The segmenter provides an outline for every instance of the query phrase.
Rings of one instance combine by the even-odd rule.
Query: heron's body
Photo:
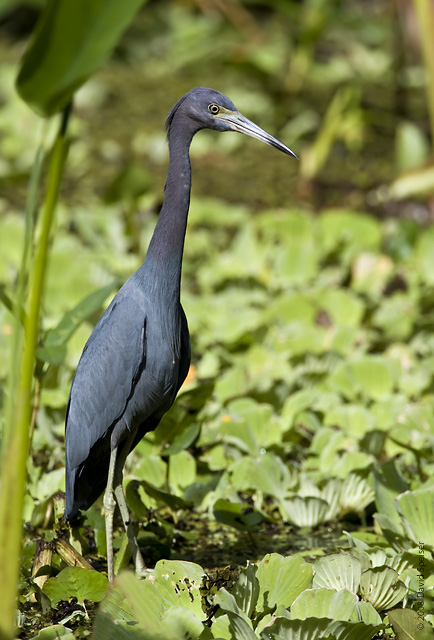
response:
[[[232,102],[224,95],[211,89],[197,88],[185,95],[174,107],[167,118],[170,163],[163,206],[144,263],[128,280],[116,295],[96,326],[85,347],[72,384],[67,411],[65,437],[66,459],[66,517],[71,518],[81,509],[87,509],[107,486],[104,499],[106,515],[109,578],[113,578],[113,556],[112,543],[114,494],[118,502],[138,572],[145,567],[133,532],[122,490],[122,469],[127,455],[147,432],[154,429],[171,405],[188,372],[190,361],[190,344],[187,321],[180,302],[180,285],[183,250],[190,199],[191,177],[189,147],[195,133],[205,128],[221,131],[235,130],[252,136],[290,155],[294,155],[290,149],[238,113]]]
[[[186,320],[181,305],[175,300],[167,306],[167,316],[163,319],[160,308],[156,308],[138,283],[136,273],[125,283],[96,326],[83,352],[72,387],[67,413],[67,462],[65,515],[71,519],[79,509],[88,509],[105,489],[111,451],[122,443],[129,432],[138,432],[131,449],[149,431],[153,430],[170,407],[187,374],[190,360],[189,334]],[[123,375],[115,379],[112,374],[113,370],[121,370]]]
[[[87,509],[103,491],[106,483],[111,451],[122,444],[131,432],[137,431],[132,449],[147,431],[154,429],[171,405],[188,372],[190,361],[190,342],[186,318],[180,302],[180,284],[183,250],[190,196],[191,172],[188,152],[190,140],[182,140],[182,145],[170,145],[171,164],[167,181],[165,199],[144,264],[126,281],[95,327],[85,347],[72,384],[66,418],[66,497],[65,514],[67,518],[73,517],[79,509]],[[177,207],[166,206],[173,196],[177,202]]]

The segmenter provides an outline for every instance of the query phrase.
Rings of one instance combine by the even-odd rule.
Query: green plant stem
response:
[[[11,310],[14,315],[16,323],[14,329],[12,339],[12,354],[9,374],[8,379],[8,397],[12,398],[17,387],[23,338],[23,328],[26,321],[25,305],[26,287],[28,283],[29,267],[29,263],[31,256],[32,238],[35,225],[37,210],[37,200],[41,181],[44,153],[43,145],[41,144],[38,148],[32,168],[29,182],[26,206],[26,215],[24,244],[15,295],[15,299],[12,303]],[[12,425],[11,417],[9,414],[6,423],[4,438],[7,439],[8,435],[6,429]],[[9,403],[9,411],[13,407]]]
[[[414,0],[418,21],[420,39],[425,67],[426,77],[426,86],[431,133],[432,147],[434,153],[434,35],[434,7],[431,0]]]
[[[19,363],[9,402],[3,447],[0,489],[0,574],[2,578],[0,582],[0,639],[10,640],[14,637],[16,601],[16,592],[21,548],[22,518],[26,481],[26,464],[29,452],[32,403],[34,363],[39,331],[39,319],[46,269],[51,231],[60,185],[68,150],[68,142],[65,136],[66,126],[69,113],[69,108],[64,115],[61,129],[53,146],[49,167],[47,189],[40,222],[40,235],[38,239],[30,277],[27,310],[27,314],[24,325],[24,344],[21,350],[19,339],[15,344],[20,348]],[[15,330],[20,331],[19,323],[15,322]]]

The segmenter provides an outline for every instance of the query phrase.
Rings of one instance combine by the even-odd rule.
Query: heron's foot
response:
[[[106,516],[112,516],[114,513],[116,505],[116,501],[115,500],[113,491],[107,488],[104,494],[103,498],[103,502],[104,512]]]
[[[135,572],[138,578],[142,579],[146,579],[148,577],[152,574],[153,570],[146,567],[138,568],[136,566],[136,570]]]
[[[113,540],[113,521],[115,508],[116,504],[114,498],[113,491],[107,487],[103,499],[104,511],[106,526],[107,561],[107,570],[108,578],[111,583],[114,579],[114,563]]]
[[[136,575],[141,578],[143,578],[149,575],[150,570],[147,568],[142,555],[139,549],[136,538],[135,543],[136,546],[134,550],[133,557],[135,568]]]

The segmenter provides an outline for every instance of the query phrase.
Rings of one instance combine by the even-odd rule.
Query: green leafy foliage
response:
[[[198,536],[182,524],[194,508],[197,514],[241,535],[259,535],[264,527],[286,522],[293,537],[299,527],[304,532],[350,517],[364,520],[375,503],[377,534],[358,532],[348,535],[348,548],[309,562],[298,556],[267,555],[255,565],[249,563],[232,586],[220,585],[208,601],[219,612],[212,619],[211,631],[204,629],[204,604],[198,594],[206,571],[199,562],[192,578],[183,564],[176,565],[177,580],[194,580],[196,591],[181,591],[189,601],[180,605],[177,589],[166,581],[171,561],[159,562],[151,580],[136,584],[132,576],[121,575],[115,589],[109,592],[96,619],[96,637],[114,637],[119,624],[124,637],[171,637],[173,620],[191,637],[231,638],[235,632],[242,637],[302,637],[306,633],[330,633],[372,636],[387,623],[387,611],[405,605],[412,612],[418,587],[419,538],[424,538],[423,562],[430,563],[432,498],[431,486],[409,471],[415,465],[429,473],[434,430],[429,409],[430,393],[402,383],[406,371],[420,371],[419,356],[422,350],[430,357],[433,349],[415,324],[406,346],[379,330],[372,309],[380,308],[387,298],[366,283],[363,295],[356,292],[345,261],[357,262],[360,248],[367,244],[380,252],[386,229],[355,212],[346,219],[348,242],[339,241],[338,260],[332,288],[322,283],[327,255],[322,245],[318,245],[317,273],[310,282],[278,285],[265,294],[258,275],[244,289],[234,273],[228,283],[228,270],[215,267],[212,289],[194,280],[201,293],[193,296],[187,284],[184,303],[191,322],[193,345],[201,345],[188,383],[158,429],[145,437],[131,456],[126,486],[127,499],[134,516],[144,524],[138,539],[149,554],[168,556],[173,539],[195,546]],[[240,298],[252,317],[251,330],[214,334],[221,322],[228,322],[225,306]],[[56,321],[54,327],[67,326],[67,349],[112,284],[89,300],[89,311],[70,324],[67,316]],[[61,478],[61,468],[45,474],[46,482],[34,480],[32,494],[42,507]],[[128,599],[133,591],[152,601],[159,617],[143,619]],[[258,240],[265,229],[274,245],[282,241],[275,229],[266,227],[267,212],[247,221]],[[89,519],[98,552],[105,554],[104,526],[95,509]],[[197,224],[193,213],[190,237],[215,235],[215,225]],[[117,567],[128,561],[126,541],[121,533],[117,538]],[[61,595],[49,591],[60,579],[51,577],[44,588],[53,604]],[[426,292],[422,282],[413,281],[414,294],[422,305]],[[410,254],[399,264],[403,274],[413,268],[415,254]],[[311,218],[307,229],[314,237],[324,218]],[[262,246],[263,270],[273,259],[273,251]],[[98,602],[103,592],[88,590],[86,600]],[[64,596],[75,594],[75,586],[61,581]],[[370,353],[379,340],[386,341],[382,354]],[[332,218],[341,219],[341,211],[326,214],[331,229]],[[42,430],[36,434],[36,447],[45,442]],[[73,371],[67,359],[54,366]],[[200,254],[204,270],[209,265],[206,251]],[[47,411],[58,405],[46,394]],[[192,212],[208,203],[195,201]],[[224,238],[226,254],[233,245]],[[431,591],[427,590],[426,602],[431,604]],[[201,384],[202,371],[210,376]],[[134,632],[130,627],[131,621],[138,621]]]
[[[132,574],[127,572],[119,575],[114,585],[101,605],[95,627],[95,638],[104,638],[107,631],[107,620],[112,619],[125,633],[134,622],[134,633],[125,637],[140,637],[172,639],[182,637],[194,639],[198,637],[203,629],[200,619],[202,615],[200,590],[203,574],[202,568],[191,563],[160,561],[150,576],[145,581],[140,581]]]
[[[49,578],[44,587],[44,593],[50,600],[53,607],[61,600],[67,600],[74,596],[80,604],[84,604],[85,600],[91,600],[95,602],[102,600],[108,587],[108,581],[105,576],[97,572],[91,571],[78,567],[67,567],[60,572],[55,578]]]

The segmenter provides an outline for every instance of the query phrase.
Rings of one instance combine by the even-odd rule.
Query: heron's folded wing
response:
[[[144,368],[146,359],[146,313],[134,297],[120,292],[114,299],[96,326],[86,345],[77,368],[71,389],[67,408],[65,434],[67,465],[71,470],[86,460],[93,445],[107,434],[112,426],[122,415],[139,377]]]

